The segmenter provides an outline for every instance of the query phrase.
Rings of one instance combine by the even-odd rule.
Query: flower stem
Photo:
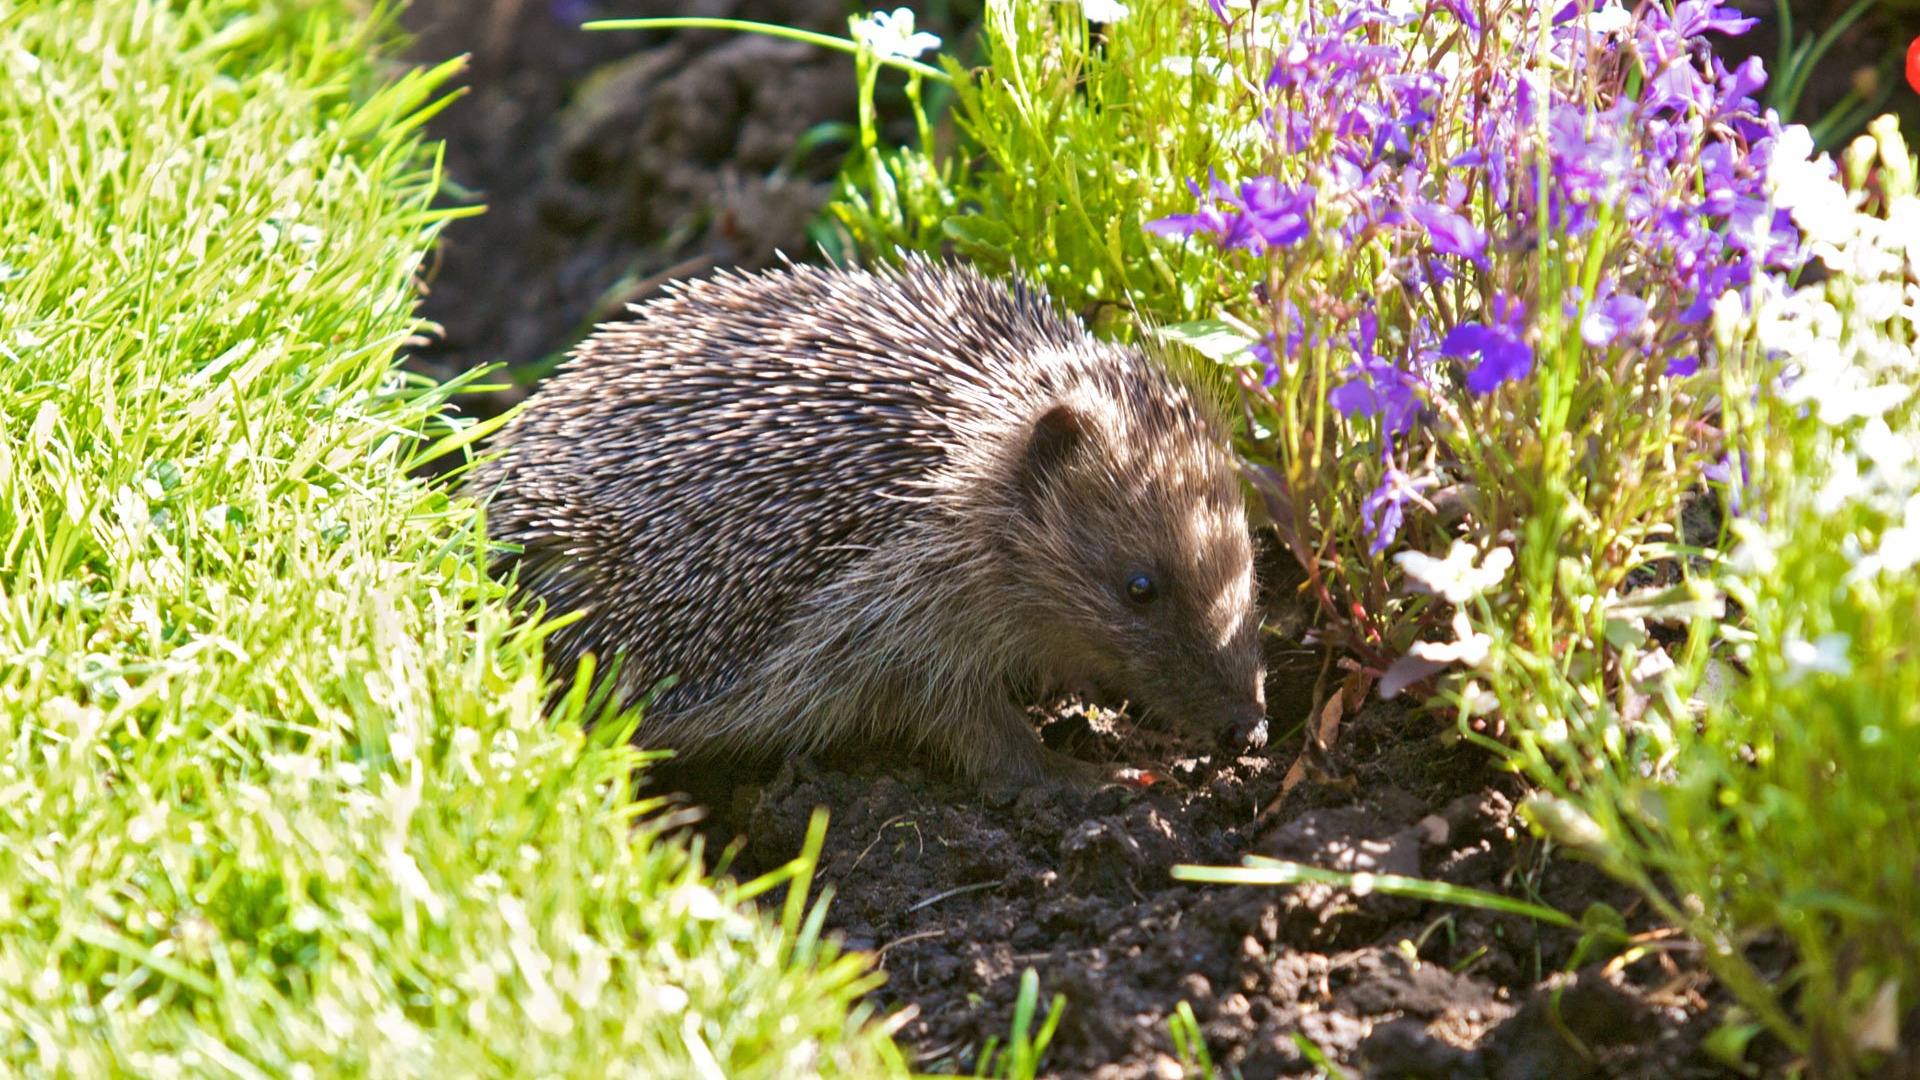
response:
[[[665,17],[652,18],[596,20],[582,25],[587,30],[717,29],[750,32],[812,44],[856,55],[863,47],[853,40],[779,25],[748,20],[700,17]],[[879,64],[949,84],[954,81],[948,73],[923,62],[895,56],[875,56]]]

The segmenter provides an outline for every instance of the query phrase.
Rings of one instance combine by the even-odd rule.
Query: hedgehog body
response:
[[[1068,690],[1127,700],[1151,714],[1211,730],[1264,731],[1261,647],[1242,494],[1214,425],[1190,393],[1141,351],[1099,343],[1023,285],[999,286],[966,269],[917,263],[881,273],[805,267],[684,284],[592,335],[503,432],[471,483],[488,502],[492,535],[517,546],[518,581],[557,612],[585,613],[550,639],[550,657],[564,680],[585,652],[619,660],[616,691],[632,702],[674,677],[646,706],[638,736],[643,744],[724,757],[787,755],[862,736],[919,744],[982,784],[1090,779],[1093,769],[1043,749],[1022,708]]]

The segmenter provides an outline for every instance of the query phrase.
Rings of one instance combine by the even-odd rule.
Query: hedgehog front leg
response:
[[[1044,747],[1023,710],[1009,702],[983,703],[971,715],[945,726],[947,750],[958,770],[991,798],[1016,796],[1021,789],[1054,783],[1078,791],[1090,791],[1108,778],[1108,770]]]

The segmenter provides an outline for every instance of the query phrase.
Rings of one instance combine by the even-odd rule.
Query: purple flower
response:
[[[1596,217],[1595,204],[1618,204],[1628,195],[1636,178],[1636,159],[1629,135],[1633,128],[1632,102],[1624,99],[1611,108],[1597,113],[1570,103],[1556,103],[1549,109],[1546,153],[1548,157],[1547,211],[1548,225],[1569,235],[1583,235],[1593,227]],[[1530,182],[1520,189],[1521,194],[1532,195]]]
[[[1481,395],[1532,373],[1529,308],[1561,298],[1539,295],[1539,237],[1551,246],[1570,236],[1601,244],[1610,276],[1595,295],[1568,304],[1568,316],[1589,348],[1645,348],[1672,376],[1697,370],[1711,355],[1699,327],[1717,298],[1806,257],[1790,217],[1772,209],[1764,177],[1782,121],[1753,100],[1767,82],[1758,59],[1727,69],[1700,36],[1743,33],[1754,23],[1720,0],[1565,0],[1497,9],[1499,19],[1533,20],[1552,10],[1553,27],[1521,64],[1475,69],[1472,94],[1447,95],[1447,77],[1383,40],[1376,27],[1392,20],[1380,0],[1355,0],[1280,32],[1284,55],[1266,74],[1276,95],[1245,114],[1270,134],[1279,157],[1313,155],[1315,188],[1264,175],[1237,182],[1189,182],[1197,205],[1146,226],[1159,235],[1208,237],[1218,246],[1260,255],[1306,243],[1318,228],[1353,247],[1390,240],[1384,276],[1411,301],[1395,314],[1434,309],[1420,295],[1485,280],[1522,283],[1514,295],[1494,294],[1486,312],[1439,335],[1403,323],[1398,329],[1424,344],[1376,352],[1373,314],[1347,333],[1353,350],[1327,401],[1344,415],[1379,419],[1390,447],[1419,424],[1418,410],[1446,387],[1430,367],[1441,354],[1460,363],[1466,391]],[[1482,0],[1428,0],[1421,33],[1436,50],[1465,48],[1459,59],[1477,64]],[[1276,357],[1298,353],[1305,332],[1286,285],[1253,303],[1273,306],[1277,332],[1254,347],[1271,383]],[[1370,528],[1390,540],[1410,490],[1398,472],[1368,503]],[[1459,102],[1461,126],[1439,141],[1430,137],[1444,102]],[[1207,0],[1223,22],[1241,9]],[[1427,159],[1440,146],[1448,161]]]
[[[1202,202],[1195,213],[1172,215],[1147,222],[1143,227],[1151,233],[1171,237],[1186,237],[1196,233],[1224,235],[1231,225],[1227,215],[1216,206],[1213,200],[1204,195],[1196,182],[1190,179],[1186,183],[1195,198]],[[1216,178],[1210,184],[1217,194],[1226,193],[1230,190]]]
[[[1760,20],[1724,11],[1718,0],[1684,0],[1676,6],[1673,21],[1673,30],[1680,38],[1691,38],[1707,32],[1715,32],[1731,36],[1743,35]]]
[[[1269,247],[1289,247],[1305,237],[1310,231],[1310,216],[1317,194],[1313,185],[1286,186],[1271,176],[1260,176],[1241,184],[1237,193],[1217,178],[1211,181],[1208,194],[1202,197],[1198,185],[1189,180],[1189,187],[1203,203],[1194,213],[1157,218],[1143,226],[1149,231],[1165,236],[1214,235],[1223,248],[1240,248],[1259,255]]]
[[[1285,90],[1337,81],[1370,80],[1379,71],[1395,64],[1403,57],[1401,51],[1391,46],[1349,43],[1340,32],[1304,36],[1294,39],[1275,62],[1266,81],[1268,88]]]
[[[1719,98],[1725,111],[1745,111],[1754,109],[1753,95],[1765,86],[1768,80],[1764,64],[1758,56],[1749,58],[1730,73],[1726,71],[1716,56],[1713,61],[1716,75],[1715,80]]]
[[[1700,213],[1725,215],[1735,207],[1743,181],[1736,167],[1733,149],[1725,143],[1715,143],[1701,149],[1698,160],[1701,180],[1702,198],[1697,208]],[[1676,207],[1674,219],[1663,224],[1684,228],[1693,217]]]
[[[1263,388],[1270,389],[1279,382],[1280,371],[1272,346],[1273,336],[1269,334],[1250,344],[1249,352],[1260,365],[1262,373],[1261,384]],[[1297,335],[1290,344],[1289,351],[1290,356],[1297,347]]]
[[[1467,29],[1476,40],[1482,31],[1482,25],[1474,9],[1473,0],[1440,0],[1440,6],[1450,14]]]
[[[1388,6],[1369,0],[1356,0],[1345,5],[1342,14],[1334,19],[1331,25],[1336,33],[1344,34],[1367,25],[1376,24],[1396,27],[1403,26],[1415,20],[1417,16],[1411,11],[1395,13]]]
[[[1413,205],[1408,211],[1410,216],[1426,229],[1435,250],[1443,254],[1463,257],[1485,269],[1487,262],[1485,251],[1488,240],[1486,233],[1468,219],[1444,206],[1424,203]]]
[[[1392,543],[1403,524],[1406,504],[1428,505],[1419,492],[1422,488],[1431,486],[1432,480],[1419,480],[1389,463],[1380,485],[1362,501],[1361,512],[1366,530],[1373,538],[1369,546],[1369,555],[1379,555]]]
[[[1685,54],[1680,54],[1661,66],[1654,75],[1642,100],[1643,107],[1649,111],[1672,110],[1685,115],[1689,110],[1711,115],[1715,110],[1716,99],[1713,86],[1689,60]]]
[[[1389,362],[1378,358],[1362,361],[1354,361],[1341,374],[1350,380],[1328,392],[1329,403],[1346,416],[1381,416],[1384,431],[1390,436],[1403,434],[1412,429],[1419,405],[1414,380]]]
[[[1242,210],[1238,232],[1230,235],[1226,246],[1243,246],[1257,254],[1267,246],[1288,247],[1304,238],[1310,230],[1309,218],[1317,196],[1316,189],[1311,185],[1288,186],[1269,176],[1260,176],[1241,185],[1238,207]]]
[[[1799,236],[1786,212],[1775,209],[1764,196],[1742,196],[1728,215],[1726,225],[1726,242],[1732,248],[1745,254],[1754,263],[1760,265],[1782,265],[1798,247]]]
[[[1381,416],[1384,429],[1389,436],[1402,434],[1411,429],[1419,405],[1418,380],[1392,363],[1376,355],[1377,318],[1371,311],[1360,315],[1359,326],[1349,337],[1357,358],[1341,372],[1347,381],[1330,392],[1327,399],[1335,409],[1348,416]]]
[[[1635,334],[1645,322],[1648,306],[1645,300],[1633,296],[1613,293],[1611,282],[1601,284],[1596,301],[1588,307],[1581,319],[1580,330],[1582,340],[1591,347],[1602,348]]]
[[[1466,388],[1474,394],[1488,394],[1503,382],[1524,379],[1530,372],[1533,360],[1533,349],[1525,342],[1526,310],[1523,302],[1497,292],[1492,303],[1493,325],[1472,322],[1461,324],[1448,332],[1439,347],[1442,355],[1465,360],[1479,360],[1467,373]]]
[[[1743,493],[1752,486],[1752,473],[1746,453],[1740,453],[1737,458],[1731,454],[1723,456],[1718,462],[1702,467],[1700,471],[1704,479],[1724,487],[1730,510],[1737,515],[1743,511]]]

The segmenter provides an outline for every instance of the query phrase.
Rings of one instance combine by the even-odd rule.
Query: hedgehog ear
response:
[[[1038,494],[1061,469],[1080,453],[1090,437],[1086,416],[1065,402],[1050,407],[1034,421],[1029,436],[1021,471],[1022,488],[1030,497]]]

